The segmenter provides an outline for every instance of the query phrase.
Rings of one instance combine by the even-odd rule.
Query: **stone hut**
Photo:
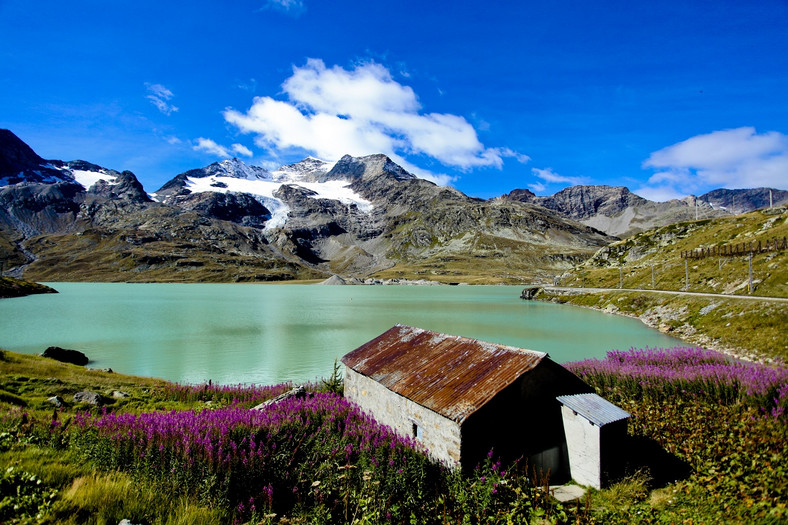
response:
[[[530,465],[551,471],[551,481],[567,480],[571,471],[559,397],[593,393],[593,389],[544,353],[433,332],[408,326],[397,325],[343,357],[345,396],[382,423],[405,435],[410,435],[421,441],[433,457],[451,466],[472,468],[491,450],[504,460],[527,458]]]

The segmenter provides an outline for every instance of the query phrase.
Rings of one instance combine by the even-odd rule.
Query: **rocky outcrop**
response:
[[[204,193],[191,193],[174,197],[171,201],[172,204],[186,210],[195,211],[202,215],[215,219],[228,221],[255,228],[263,228],[266,222],[271,216],[271,212],[257,200],[246,194],[206,192]]]
[[[53,359],[61,362],[73,364],[81,366],[87,365],[89,362],[89,358],[83,353],[79,351],[71,349],[67,349],[55,346],[50,346],[42,353],[42,357]]]
[[[520,298],[524,300],[532,300],[542,291],[542,287],[528,287],[523,289],[521,293]]]

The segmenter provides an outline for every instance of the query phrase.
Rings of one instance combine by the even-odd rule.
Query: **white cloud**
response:
[[[306,6],[303,0],[266,0],[264,8],[270,8],[296,16],[298,16],[306,11]]]
[[[556,173],[550,168],[544,169],[532,168],[532,174],[547,183],[565,183],[571,185],[579,185],[584,184],[588,181],[582,177],[575,177],[563,176]],[[536,182],[539,185],[543,191],[545,187],[543,183]]]
[[[192,148],[197,151],[204,151],[210,154],[220,157],[227,158],[231,157],[231,155],[227,149],[210,139],[201,137],[197,139],[197,143]]]
[[[642,186],[631,191],[637,195],[652,201],[663,202],[675,199],[680,199],[688,194],[686,193],[681,193],[670,186],[658,186],[654,187]]]
[[[529,157],[505,148],[487,148],[479,141],[475,128],[462,116],[439,113],[422,113],[420,103],[412,88],[396,82],[385,67],[373,62],[363,63],[350,70],[336,66],[329,68],[319,59],[309,59],[304,67],[294,67],[292,75],[281,85],[289,101],[280,101],[267,96],[255,98],[251,107],[244,113],[228,107],[224,113],[225,119],[245,133],[254,133],[257,146],[274,150],[293,148],[305,150],[327,160],[336,160],[347,153],[356,156],[383,153],[418,175],[443,181],[449,180],[444,176],[434,175],[412,166],[403,159],[410,155],[422,155],[436,160],[446,166],[466,170],[482,166],[502,167],[504,158],[511,157],[526,163]]]
[[[695,136],[652,153],[643,164],[643,168],[656,170],[644,187],[637,190],[637,194],[668,195],[675,197],[701,193],[720,187],[732,189],[736,188],[769,187],[788,189],[788,136],[774,131],[758,134],[753,126],[717,131],[711,133]]]
[[[177,109],[179,108],[168,102],[175,96],[172,92],[164,86],[160,84],[152,84],[146,83],[145,85],[149,93],[146,97],[161,113],[168,115],[179,110]]]
[[[232,151],[240,155],[248,157],[252,157],[253,156],[253,152],[248,148],[240,144],[236,143],[232,145]]]
[[[217,143],[211,139],[201,137],[196,140],[196,144],[192,146],[195,151],[202,151],[218,157],[229,158],[234,154],[249,157],[253,157],[253,152],[248,148],[238,143],[232,144],[231,148],[228,148]]]
[[[545,191],[546,189],[546,185],[537,181],[532,183],[528,184],[528,187],[535,193],[541,193]]]

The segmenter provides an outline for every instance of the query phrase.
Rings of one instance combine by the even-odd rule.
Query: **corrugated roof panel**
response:
[[[507,346],[494,344],[457,336],[442,334],[403,325],[398,325],[344,356],[341,362],[354,370],[373,379],[389,389],[417,403],[458,422],[462,421],[485,404],[499,392],[519,378],[524,373],[537,366],[548,354]]]
[[[575,395],[559,396],[556,399],[561,403],[600,427],[610,423],[631,417],[632,415],[601,397],[596,394],[579,394]]]

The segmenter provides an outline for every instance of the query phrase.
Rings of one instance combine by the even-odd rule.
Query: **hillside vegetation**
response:
[[[590,259],[561,278],[562,286],[576,286],[618,288],[621,283],[626,288],[655,289],[745,295],[749,294],[749,264],[747,256],[713,256],[687,260],[686,268],[682,253],[693,250],[761,242],[765,246],[766,242],[788,237],[788,208],[781,208],[761,210],[735,216],[675,223],[670,225],[645,231],[601,249]],[[752,295],[779,297],[788,297],[788,250],[752,254],[753,282]]]
[[[638,318],[646,324],[687,341],[751,360],[788,359],[788,341],[785,328],[788,324],[788,303],[728,298],[724,295],[745,295],[751,297],[788,297],[788,249],[752,254],[753,290],[749,295],[749,258],[745,256],[713,256],[683,260],[681,252],[718,247],[781,241],[788,235],[788,211],[785,207],[756,211],[736,216],[678,223],[646,231],[603,248],[585,263],[562,275],[558,281],[563,287],[614,288],[609,291],[564,291],[548,288],[536,297],[541,300],[587,307]],[[685,291],[687,273],[690,292],[721,294],[713,297],[691,296],[653,293],[649,290]]]
[[[788,368],[730,363],[717,353],[687,348],[664,350],[650,349],[611,353],[607,358],[566,365],[602,394],[634,415],[630,427],[631,456],[627,475],[609,488],[589,491],[585,499],[563,504],[550,497],[548,475],[529,471],[526,464],[501,465],[492,453],[476,470],[465,474],[450,471],[428,459],[416,441],[395,435],[341,398],[341,378],[335,374],[317,384],[306,385],[306,396],[288,399],[258,410],[249,409],[288,390],[293,385],[258,386],[182,385],[82,368],[33,356],[0,351],[0,459],[5,467],[0,477],[0,523],[118,523],[124,519],[147,524],[423,523],[427,524],[626,523],[778,523],[788,517],[788,471],[785,466],[788,438],[785,411],[788,406]],[[78,403],[73,394],[88,389],[103,396],[102,407]],[[62,406],[55,409],[50,397],[58,396]]]

